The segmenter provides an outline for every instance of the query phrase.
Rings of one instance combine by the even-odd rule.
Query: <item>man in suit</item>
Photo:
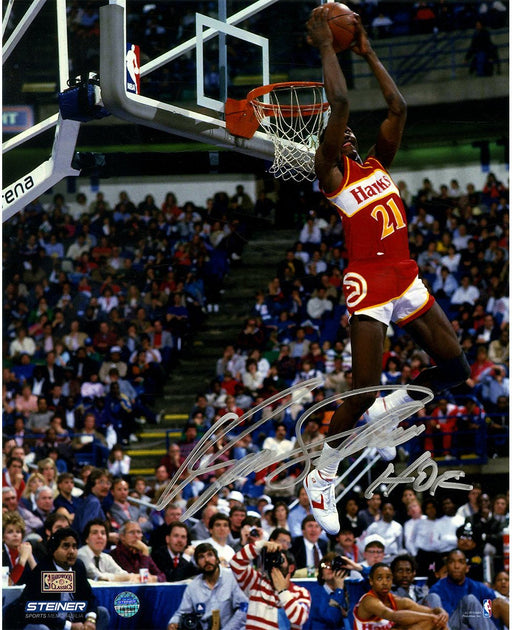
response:
[[[153,559],[157,565],[165,574],[167,581],[174,582],[193,577],[200,572],[196,565],[192,563],[194,549],[190,544],[190,534],[186,525],[179,521],[173,521],[168,526],[168,533],[165,539],[167,544],[152,551],[152,555]]]
[[[78,558],[84,563],[88,578],[94,580],[112,582],[129,582],[140,583],[140,576],[136,574],[131,574],[120,567],[109,554],[103,552],[106,547],[108,535],[108,522],[98,518],[90,520],[86,525],[83,534],[85,544],[78,551]]]
[[[320,539],[323,530],[317,522],[312,514],[308,514],[303,520],[301,525],[302,535],[293,539],[292,547],[292,551],[296,561],[296,568],[299,569],[307,567],[318,570],[321,559],[327,551],[327,543]]]
[[[36,508],[32,512],[44,522],[49,515],[54,511],[54,505],[53,492],[49,486],[42,486],[38,488],[35,494]]]
[[[175,521],[179,521],[183,513],[183,508],[177,503],[171,503],[165,507],[163,514],[163,523],[157,526],[150,534],[149,543],[152,549],[157,549],[166,545],[166,537],[168,533],[168,525]],[[208,537],[208,532],[206,537]]]
[[[51,391],[52,387],[56,384],[62,383],[64,379],[64,369],[56,364],[56,353],[52,350],[46,354],[45,360],[45,364],[43,367],[43,374],[45,381],[45,389],[44,393],[46,397]]]
[[[16,608],[18,615],[24,615],[22,623],[25,630],[60,630],[69,628],[74,624],[81,624],[82,630],[107,630],[109,626],[110,614],[104,607],[97,607],[95,597],[88,581],[84,565],[77,557],[78,545],[78,533],[71,528],[65,527],[56,531],[48,541],[49,558],[41,561],[33,570],[29,578]],[[76,604],[76,612],[61,611],[53,613],[48,612],[39,620],[28,617],[25,608],[27,602],[67,602]],[[65,578],[74,576],[74,592],[51,589],[52,581],[57,584],[55,572],[63,573],[60,582],[67,582]],[[4,612],[4,626],[11,628],[19,627],[20,619],[12,619]],[[85,610],[80,610],[80,603],[85,603]]]
[[[146,515],[142,508],[128,502],[129,487],[127,482],[119,476],[113,481],[111,490],[114,500],[110,508],[110,512],[111,520],[116,524],[117,529],[124,523],[129,520],[138,522],[144,535],[146,535],[153,530],[153,525]]]

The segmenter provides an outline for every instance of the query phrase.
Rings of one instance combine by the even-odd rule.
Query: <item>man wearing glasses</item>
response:
[[[111,478],[109,473],[105,469],[96,468],[88,475],[83,495],[77,499],[76,505],[75,518],[73,522],[73,527],[82,535],[86,524],[91,520],[96,519],[106,520],[106,516],[105,511],[113,500],[110,494],[111,484]],[[118,541],[109,536],[110,542],[116,543]]]
[[[378,562],[383,562],[385,553],[385,541],[379,534],[371,534],[365,538],[365,547],[363,553],[363,560],[361,563],[355,562],[346,556],[342,556],[346,566],[352,570],[348,577],[352,580],[363,581],[367,580],[371,567]],[[369,582],[368,587],[369,590]]]
[[[149,547],[143,542],[142,538],[143,534],[139,523],[132,521],[126,521],[121,527],[119,533],[119,542],[115,549],[112,551],[111,556],[120,567],[129,573],[141,575],[141,581],[145,580],[139,570],[144,569],[148,571],[147,581],[151,583],[158,582],[166,582],[165,574],[159,569],[151,557]]]

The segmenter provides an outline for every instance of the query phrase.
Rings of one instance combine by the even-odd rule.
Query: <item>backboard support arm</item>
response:
[[[15,182],[4,188],[2,192],[2,223],[21,210],[29,203],[67,176],[78,176],[81,172],[72,168],[71,166],[80,127],[80,123],[72,120],[63,120],[59,115],[51,156],[47,161],[42,163],[32,171]]]
[[[61,114],[57,114],[2,144],[2,152],[5,153],[32,138],[55,126],[55,135],[50,158],[22,177],[2,190],[2,222],[6,221],[57,183],[67,176],[78,176],[81,172],[71,167],[80,127],[79,121],[62,119]],[[65,89],[69,74],[66,5],[66,0],[55,0],[57,12],[57,32],[59,63],[59,74],[60,90]],[[3,64],[33,22],[47,0],[34,0],[3,47]],[[5,34],[7,23],[4,19],[3,29]],[[9,13],[11,8],[8,4]]]
[[[126,48],[125,35],[125,8],[117,4],[111,4],[100,7],[100,80],[102,100],[105,107],[114,115],[124,120],[158,129],[204,143],[213,144],[221,148],[230,149],[264,160],[272,160],[274,155],[273,144],[264,133],[256,132],[251,139],[237,138],[229,133],[223,120],[218,119],[139,95],[127,93],[125,85],[125,52]]]

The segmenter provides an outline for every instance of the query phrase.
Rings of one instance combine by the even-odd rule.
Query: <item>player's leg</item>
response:
[[[352,316],[351,321],[352,368],[353,374],[353,390],[379,385],[382,368],[382,355],[386,329],[384,324],[372,318],[364,316]],[[333,442],[324,445],[316,469],[309,473],[303,483],[308,495],[315,518],[324,530],[331,534],[337,534],[339,530],[339,522],[336,506],[334,482],[342,456],[337,448],[345,438],[336,438]],[[347,397],[337,409],[332,417],[328,432],[328,437],[350,430],[375,399],[375,392]]]
[[[413,384],[429,387],[435,394],[447,388],[454,387],[464,382],[470,376],[470,367],[453,329],[446,315],[438,304],[435,304],[425,313],[405,326],[405,330],[411,335],[415,342],[423,348],[435,361],[436,366],[424,370],[413,380]],[[414,391],[410,394],[414,398]]]
[[[407,323],[404,327],[418,345],[428,352],[435,362],[436,366],[422,371],[412,384],[426,387],[436,393],[444,389],[462,383],[469,375],[469,365],[450,323],[448,319],[438,304],[434,301],[432,306],[423,314]],[[403,388],[394,391],[383,398],[378,398],[366,414],[366,418],[369,423],[378,423],[385,417],[393,417],[393,411],[414,400],[420,400],[424,397],[424,393],[411,391]],[[406,308],[412,312],[425,301],[426,290],[422,284],[418,281],[405,298]],[[387,461],[394,459],[396,452],[395,446],[379,451],[381,457]],[[408,313],[404,310],[403,315]],[[396,423],[400,422],[398,417]]]
[[[353,390],[358,390],[368,387],[377,386],[381,383],[383,349],[387,327],[382,323],[370,317],[362,315],[354,315],[350,321],[350,335],[352,350],[352,360]],[[331,420],[327,435],[329,437],[351,429],[363,414],[373,403],[375,399],[375,392],[371,392],[348,397],[343,402],[336,410]],[[330,442],[332,447],[338,447],[344,438],[339,438]]]

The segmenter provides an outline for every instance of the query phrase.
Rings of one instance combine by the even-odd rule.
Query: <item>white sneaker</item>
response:
[[[374,425],[378,423],[382,418],[390,415],[390,411],[386,407],[386,403],[384,398],[381,397],[376,399],[375,403],[368,409],[364,415],[367,424]],[[397,455],[397,451],[395,446],[385,446],[381,447],[377,447],[376,449],[381,458],[385,461],[391,461],[395,459]],[[388,425],[379,436],[385,442],[386,435],[398,426],[398,417],[397,422],[390,426]]]
[[[319,471],[315,469],[308,474],[304,480],[303,484],[311,504],[312,512],[318,524],[329,534],[336,535],[339,531],[340,527],[337,509],[336,510],[335,488],[334,479],[328,480],[323,479]]]

